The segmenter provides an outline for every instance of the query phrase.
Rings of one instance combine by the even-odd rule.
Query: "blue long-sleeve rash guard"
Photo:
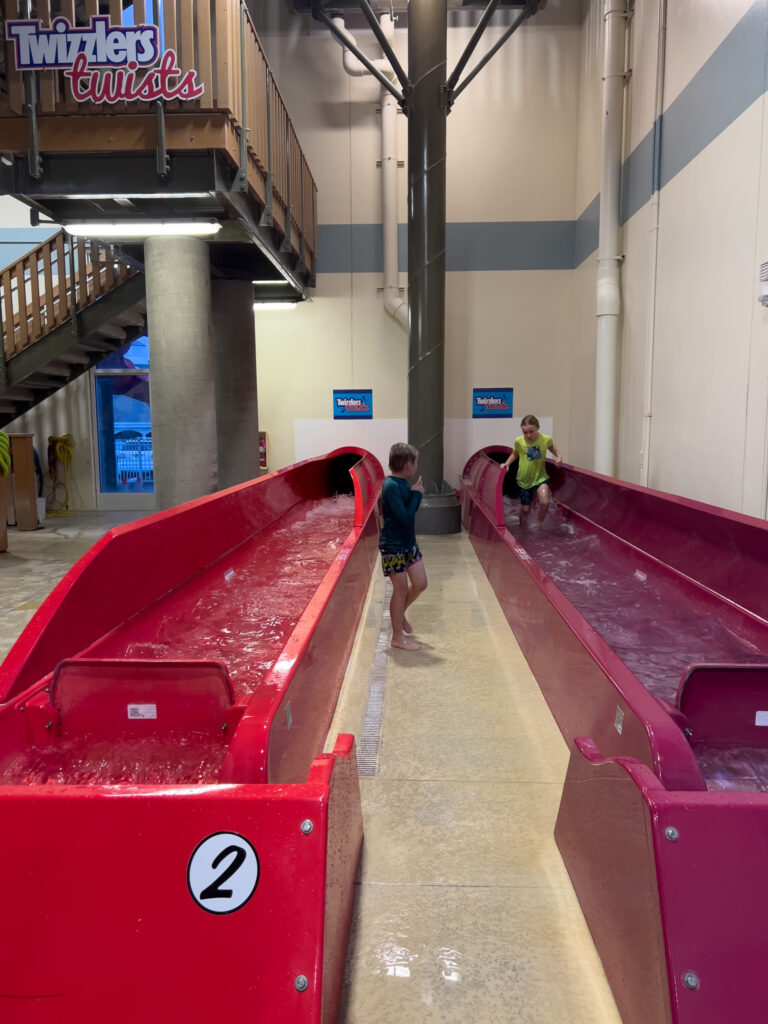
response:
[[[416,544],[414,521],[416,512],[421,503],[422,495],[420,491],[411,489],[409,482],[404,478],[388,476],[383,484],[381,493],[382,501],[383,523],[379,538],[379,550],[387,555],[411,550]]]

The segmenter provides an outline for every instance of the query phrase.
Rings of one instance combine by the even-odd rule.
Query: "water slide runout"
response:
[[[514,478],[499,467],[512,449],[502,446],[480,450],[468,462],[463,472],[462,519],[485,571],[572,753],[554,833],[607,974],[624,1024],[764,1024],[766,1003],[760,984],[767,953],[768,887],[765,883],[768,855],[768,525],[762,521],[567,466],[549,466],[554,508],[539,529],[518,528]]]
[[[0,873],[5,880],[0,958],[0,1019],[9,1024],[168,1021],[332,1022],[336,1017],[363,830],[353,736],[339,735],[332,753],[322,753],[377,552],[378,497],[384,474],[376,458],[361,449],[347,448],[109,531],[72,569],[44,602],[0,668]]]

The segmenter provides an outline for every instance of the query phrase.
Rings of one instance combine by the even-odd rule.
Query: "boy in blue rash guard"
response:
[[[390,612],[392,632],[391,646],[407,650],[420,650],[422,646],[409,637],[413,630],[405,615],[405,611],[427,588],[427,578],[422,556],[416,541],[414,520],[425,489],[420,476],[412,486],[409,481],[415,474],[418,462],[418,450],[409,444],[397,443],[391,447],[389,457],[390,474],[383,483],[381,494],[383,519],[379,539],[383,573],[391,580],[393,589],[390,604]]]

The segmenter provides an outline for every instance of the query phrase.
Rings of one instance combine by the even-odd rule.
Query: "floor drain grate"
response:
[[[374,777],[378,774],[385,687],[388,658],[390,627],[388,611],[382,616],[381,627],[369,678],[368,694],[362,724],[357,752],[358,772],[359,777]]]

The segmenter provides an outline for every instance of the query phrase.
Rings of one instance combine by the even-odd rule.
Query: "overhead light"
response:
[[[12,156],[8,153],[2,153],[0,156],[0,162],[7,166],[13,166],[13,161]]]
[[[183,221],[179,220],[140,221],[136,220],[118,221],[93,221],[64,224],[65,230],[72,235],[83,235],[98,238],[135,238],[152,237],[161,235],[200,236],[213,235],[221,229],[221,223],[213,219]]]
[[[260,302],[258,301],[253,303],[253,307],[254,311],[271,310],[284,310],[297,308],[298,303],[289,301],[266,301]]]
[[[82,193],[67,193],[67,199],[92,200],[114,200],[118,201],[125,200],[131,201],[137,199],[143,200],[192,199],[205,199],[210,198],[210,192],[169,192],[165,191],[152,193],[126,193],[118,194],[113,192],[103,193],[96,192]]]
[[[272,280],[255,280],[251,282],[255,286],[271,287],[278,286],[283,286],[290,287],[291,283],[284,279],[276,279]]]

